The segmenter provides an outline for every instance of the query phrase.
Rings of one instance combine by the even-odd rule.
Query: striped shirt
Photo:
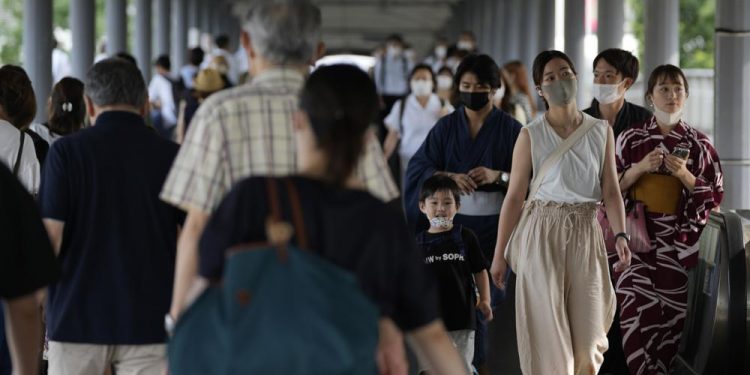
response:
[[[234,184],[245,178],[253,176],[284,176],[297,172],[296,149],[292,127],[292,115],[297,108],[298,96],[305,79],[298,71],[286,69],[273,69],[264,72],[253,79],[251,83],[212,95],[200,107],[192,121],[184,142],[173,165],[161,194],[161,199],[185,210],[193,208],[209,213],[215,209]],[[388,201],[398,197],[398,190],[391,175],[379,144],[374,136],[369,136],[361,159],[355,173],[368,191],[381,200]]]

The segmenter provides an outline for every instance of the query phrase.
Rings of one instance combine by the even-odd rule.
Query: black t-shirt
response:
[[[489,266],[482,252],[476,235],[468,228],[461,226],[455,226],[452,230],[441,233],[429,233],[425,231],[417,235],[417,243],[422,249],[426,266],[434,272],[438,281],[438,288],[440,297],[441,315],[447,330],[475,329],[475,311],[476,299],[474,285],[473,274],[486,270]]]
[[[298,192],[310,249],[329,261],[353,273],[365,293],[379,308],[382,315],[392,318],[401,329],[407,331],[426,325],[439,317],[435,282],[423,265],[413,240],[408,233],[403,214],[364,191],[336,188],[323,182],[302,177],[290,177]],[[207,224],[200,242],[200,256],[199,271],[202,276],[212,280],[221,279],[227,249],[236,244],[262,242],[266,241],[265,224],[269,209],[266,178],[254,177],[240,182],[228,193]],[[284,219],[291,222],[289,201],[283,181],[277,182]]]
[[[613,131],[615,139],[624,131],[636,124],[640,124],[651,118],[652,114],[648,109],[625,101],[622,107],[618,113],[613,127]],[[599,110],[599,102],[594,98],[589,108],[583,110],[583,112],[601,120],[602,116]]]
[[[12,299],[26,295],[51,283],[59,277],[59,269],[46,232],[33,199],[5,166],[0,163],[0,299]]]

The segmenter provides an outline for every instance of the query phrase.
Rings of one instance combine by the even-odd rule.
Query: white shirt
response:
[[[188,64],[184,66],[180,69],[180,76],[184,84],[187,89],[192,89],[194,85],[194,78],[197,74],[200,69],[196,66]]]
[[[408,161],[416,152],[425,140],[429,132],[440,118],[442,109],[440,97],[433,93],[428,100],[426,107],[422,107],[415,95],[409,95],[406,99],[406,105],[403,116],[403,123],[400,123],[400,117],[402,102],[401,100],[397,101],[384,121],[387,128],[399,132],[401,136],[401,140],[398,152],[400,157]],[[448,103],[444,103],[448,113],[452,112],[454,108]]]
[[[169,79],[159,74],[155,74],[148,86],[149,101],[154,102],[159,101],[161,105],[160,113],[161,111],[162,118],[166,126],[173,126],[177,123],[176,110],[172,88],[172,83]]]
[[[382,95],[400,96],[409,92],[409,86],[408,77],[413,66],[405,56],[402,54],[394,57],[386,56],[378,59],[373,69],[374,77],[378,93]]]
[[[37,160],[32,138],[28,135],[24,133],[24,145],[17,176],[18,179],[30,193],[34,194],[38,193],[40,181],[40,166]],[[12,171],[14,168],[20,144],[20,131],[10,123],[4,120],[0,120],[0,160]]]
[[[52,73],[53,83],[57,83],[63,78],[71,74],[71,64],[70,59],[67,53],[58,48],[54,48],[52,52]]]
[[[592,121],[596,124],[575,144],[561,158],[556,165],[552,166],[544,177],[537,193],[532,199],[550,202],[575,203],[598,202],[602,200],[601,179],[603,172],[608,124],[605,120],[600,120],[583,113],[583,122],[580,126]],[[564,140],[560,137],[546,120],[546,116],[540,116],[526,126],[530,135],[533,170],[538,171],[546,159]]]
[[[29,127],[32,131],[36,133],[43,139],[51,146],[54,142],[62,137],[61,135],[52,132],[48,127],[43,124],[37,123],[32,123]]]

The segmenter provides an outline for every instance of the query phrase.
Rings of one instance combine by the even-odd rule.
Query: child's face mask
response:
[[[453,224],[453,218],[443,217],[435,217],[430,219],[430,226],[435,228],[442,229],[448,229],[452,228]]]

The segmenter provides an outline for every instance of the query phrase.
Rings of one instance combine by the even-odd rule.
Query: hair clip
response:
[[[65,112],[72,112],[73,110],[73,106],[71,102],[66,102],[62,104],[62,110]]]

